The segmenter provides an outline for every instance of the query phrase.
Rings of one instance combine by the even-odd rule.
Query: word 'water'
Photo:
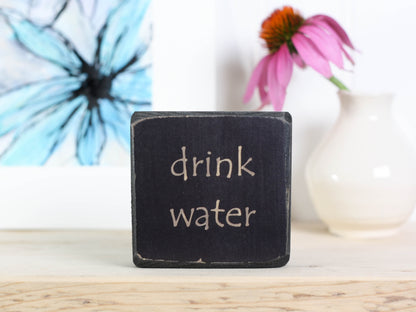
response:
[[[255,214],[257,210],[252,210],[251,211],[249,207],[245,207],[245,213],[243,214],[241,209],[237,207],[231,209],[225,214],[225,218],[220,218],[220,214],[225,213],[225,209],[220,209],[220,200],[216,200],[216,205],[214,209],[210,209],[215,219],[215,225],[222,227],[226,225],[233,227],[239,227],[243,226],[248,227],[250,226],[250,216]],[[209,210],[205,207],[199,207],[195,208],[191,208],[187,214],[182,207],[177,214],[175,209],[170,209],[172,220],[173,226],[176,228],[182,219],[186,227],[190,227],[192,223],[195,211],[200,215],[196,217],[194,224],[199,227],[202,227],[206,230],[208,230],[210,226],[209,217]]]

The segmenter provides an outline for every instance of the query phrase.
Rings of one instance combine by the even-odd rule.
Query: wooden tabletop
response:
[[[348,240],[328,234],[323,226],[316,224],[296,224],[292,224],[292,242],[291,259],[286,267],[271,269],[142,269],[134,267],[131,258],[131,235],[129,231],[61,231],[0,231],[0,311],[174,311],[363,311],[416,311],[416,224],[412,223],[405,225],[399,235],[387,238],[368,240]]]

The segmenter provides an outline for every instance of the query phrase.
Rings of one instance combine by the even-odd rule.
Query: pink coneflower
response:
[[[333,76],[330,66],[330,62],[343,70],[343,54],[353,64],[353,60],[344,47],[354,48],[345,31],[335,20],[328,16],[322,15],[315,15],[305,20],[299,13],[287,6],[276,10],[263,22],[260,37],[265,40],[268,49],[270,53],[259,62],[253,72],[244,97],[244,102],[248,102],[253,95],[254,91],[258,86],[261,101],[263,106],[271,103],[276,111],[280,111],[283,106],[286,94],[286,89],[292,76],[293,62],[302,68],[308,65],[327,78],[340,89],[347,89],[340,81]]]

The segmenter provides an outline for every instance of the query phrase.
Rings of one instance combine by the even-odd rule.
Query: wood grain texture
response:
[[[0,304],[1,311],[63,311],[69,309],[80,311],[241,311],[352,311],[358,312],[387,311],[416,311],[416,281],[375,281],[371,282],[346,280],[342,281],[319,281],[277,282],[254,278],[249,278],[235,282],[219,282],[208,278],[205,282],[191,281],[170,281],[122,282],[106,281],[98,282],[50,282],[34,281],[23,283],[5,283],[0,286],[1,293]]]
[[[131,246],[130,233],[123,231],[22,231],[0,232],[0,311],[209,311],[352,311],[356,312],[397,311],[416,311],[416,252],[414,246],[416,237],[415,224],[409,224],[398,236],[377,240],[357,241],[343,239],[327,234],[321,226],[294,224],[292,235],[293,247],[291,260],[286,267],[271,269],[187,269],[136,269],[130,260]]]

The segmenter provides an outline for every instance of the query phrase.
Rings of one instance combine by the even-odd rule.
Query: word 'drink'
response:
[[[273,112],[138,112],[132,116],[131,131],[133,254],[133,262],[140,267],[278,267],[286,264],[290,254],[290,200],[291,158],[291,116],[287,113]]]
[[[184,181],[188,181],[188,171],[187,166],[188,158],[186,158],[186,145],[181,148],[182,152],[182,157],[173,162],[171,166],[171,173],[175,176],[183,176]],[[198,176],[198,166],[205,168],[203,173],[207,177],[211,177],[212,165],[211,157],[212,153],[211,151],[207,151],[207,158],[199,160],[196,156],[192,158],[192,176]],[[214,170],[216,177],[221,176],[223,164],[227,166],[226,172],[226,176],[229,180],[231,178],[233,171],[233,162],[231,158],[225,158],[217,157],[215,161]],[[256,173],[246,168],[246,166],[252,161],[252,157],[248,158],[242,165],[242,146],[238,146],[238,166],[237,171],[235,175],[242,176],[243,172],[252,176]],[[177,168],[179,164],[182,167],[178,170]]]

